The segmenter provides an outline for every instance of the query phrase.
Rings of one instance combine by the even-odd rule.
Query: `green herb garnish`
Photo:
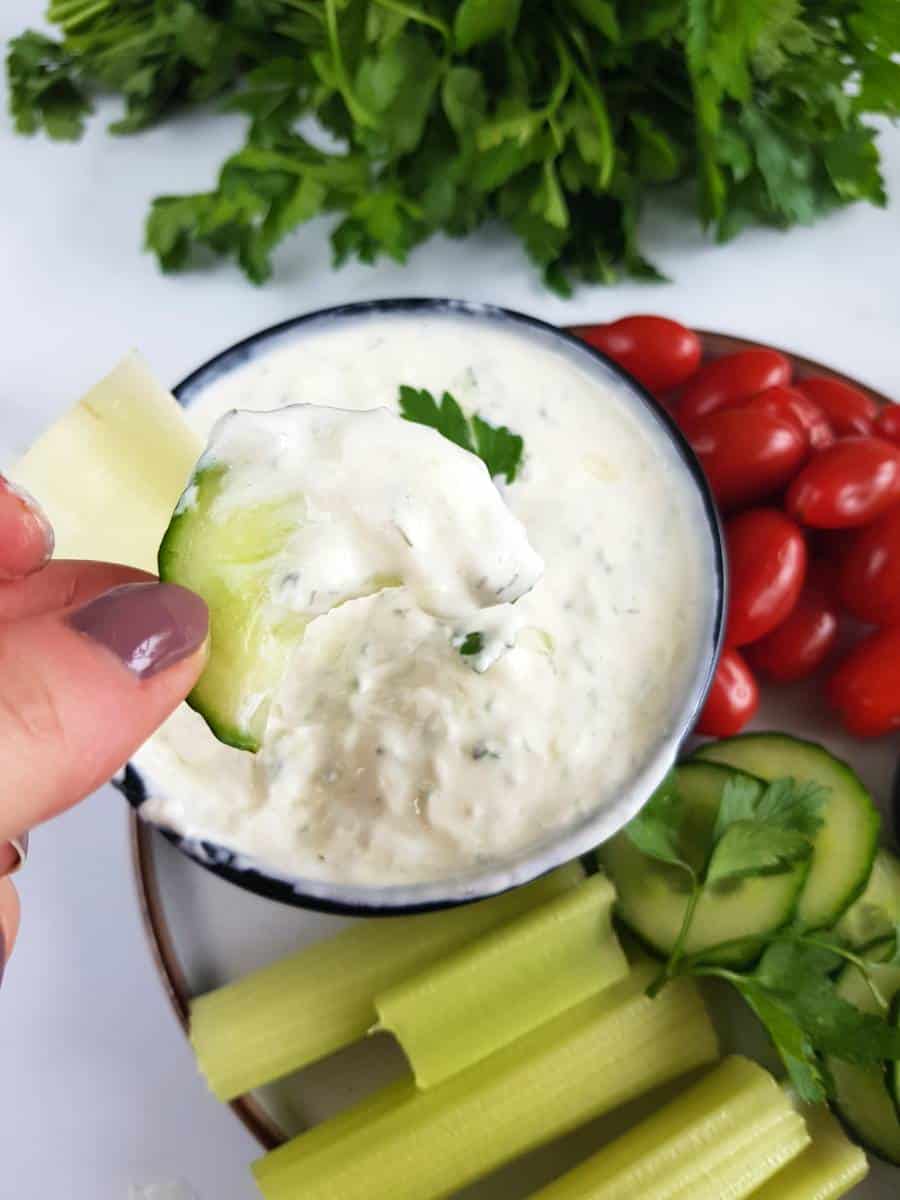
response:
[[[120,0],[50,0],[47,14],[60,39],[29,31],[10,41],[7,64],[10,109],[17,131],[67,139],[80,137],[96,96],[110,91],[123,98],[124,112],[111,131],[131,134],[214,100],[247,117],[246,143],[226,161],[210,190],[154,199],[146,230],[146,243],[165,271],[182,270],[211,254],[233,257],[255,283],[269,277],[273,249],[299,226],[321,215],[338,214],[332,238],[335,260],[405,259],[413,247],[440,231],[455,237],[497,220],[515,233],[552,288],[565,294],[575,281],[608,282],[622,274],[659,278],[642,252],[638,217],[651,194],[681,210],[666,185],[683,179],[693,184],[699,218],[724,241],[753,221],[780,227],[809,222],[838,206],[860,200],[885,203],[871,114],[900,115],[900,34],[894,0],[717,4],[710,0],[566,0],[553,4],[516,0]],[[310,138],[297,131],[301,119],[319,127]]]
[[[812,784],[798,785],[789,779],[778,780],[761,789],[750,780],[729,780],[723,790],[715,822],[704,840],[686,829],[676,779],[672,773],[624,832],[642,853],[683,871],[690,881],[691,896],[677,943],[650,991],[654,995],[669,979],[682,975],[719,978],[734,986],[767,1030],[801,1099],[817,1103],[829,1095],[831,1083],[824,1060],[826,1054],[862,1065],[900,1058],[900,1032],[888,1022],[886,1009],[882,1016],[862,1012],[838,995],[834,972],[847,961],[863,972],[874,991],[867,962],[849,951],[834,934],[790,927],[770,935],[717,945],[688,957],[682,951],[700,895],[749,877],[784,873],[813,852],[812,838],[821,825],[820,811],[828,791]],[[761,956],[752,970],[728,969],[715,959],[726,949],[743,948],[757,942]],[[900,929],[895,942],[900,949]]]
[[[473,453],[484,462],[492,479],[502,475],[510,485],[515,479],[523,453],[523,439],[505,426],[493,426],[478,415],[467,416],[452,395],[445,391],[439,403],[429,391],[401,385],[399,399],[401,415],[409,421],[429,426],[457,445]]]
[[[477,655],[482,652],[484,645],[483,636],[481,632],[470,632],[462,642],[459,648],[459,653],[464,656],[472,656]]]

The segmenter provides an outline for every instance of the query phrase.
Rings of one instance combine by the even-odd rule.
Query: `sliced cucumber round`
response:
[[[797,907],[797,920],[806,928],[813,929],[832,926],[866,888],[878,846],[880,818],[868,792],[851,768],[817,744],[777,733],[753,733],[703,745],[695,753],[692,759],[724,764],[747,772],[769,782],[789,777],[799,784],[813,782],[830,790],[822,812],[824,824],[814,838],[814,850],[809,874]]]
[[[835,932],[839,934],[849,946],[856,950],[864,950],[886,937],[891,936],[900,920],[900,860],[890,851],[882,847],[877,852],[866,888],[862,894],[843,915],[835,927]]]
[[[894,1106],[896,1118],[900,1121],[900,1060],[891,1062],[886,1065],[886,1075],[888,1087]],[[894,996],[890,1017],[890,1022],[896,1028],[900,1029],[900,991]]]
[[[767,936],[791,920],[809,867],[804,861],[783,874],[749,878],[717,887],[708,885],[697,904],[683,950],[688,955],[710,952],[709,958],[741,965],[758,957],[759,949],[753,945],[716,953],[713,948],[725,942]],[[687,872],[642,854],[623,830],[598,851],[601,859],[617,890],[619,916],[641,940],[661,955],[668,956],[677,942],[691,894]],[[677,786],[685,811],[686,842],[700,846],[708,844],[724,787],[730,778],[741,778],[763,790],[764,782],[716,764],[688,763],[676,768]],[[686,862],[698,856],[685,845]]]
[[[283,674],[289,649],[302,635],[306,622],[302,615],[284,611],[281,621],[263,618],[269,596],[274,561],[297,523],[297,503],[268,504],[231,512],[227,521],[213,519],[211,511],[223,485],[223,471],[215,466],[197,471],[189,488],[190,503],[179,505],[158,551],[159,578],[193,589],[205,599],[210,613],[210,648],[206,667],[187,702],[203,716],[218,739],[237,748],[256,751],[264,727],[268,699]]]
[[[900,1165],[900,1123],[883,1065],[859,1066],[828,1055],[826,1062],[834,1084],[833,1106],[847,1126],[862,1144],[889,1162]],[[860,971],[851,965],[844,969],[837,984],[837,994],[864,1012],[879,1013],[880,1009]],[[900,967],[877,963],[870,966],[871,976],[882,996],[890,1002],[900,995]],[[896,1072],[896,1064],[888,1064],[888,1072]]]

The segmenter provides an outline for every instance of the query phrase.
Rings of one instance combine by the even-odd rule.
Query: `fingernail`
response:
[[[208,633],[208,615],[205,603],[195,594],[174,584],[151,582],[124,585],[110,590],[67,616],[67,623],[74,629],[112,652],[130,670],[141,679],[149,678],[189,656],[202,646]]]
[[[54,533],[50,520],[37,500],[23,488],[0,474],[0,493],[12,498],[15,504],[13,519],[19,523],[15,537],[16,546],[21,543],[16,555],[25,555],[28,561],[22,570],[0,568],[0,579],[12,579],[41,568],[52,556],[55,543]]]

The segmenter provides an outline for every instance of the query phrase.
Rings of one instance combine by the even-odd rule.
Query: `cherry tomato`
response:
[[[728,737],[739,733],[756,712],[759,702],[759,691],[755,678],[740,653],[733,649],[725,649],[722,653],[704,706],[696,727],[696,732],[714,737]]]
[[[694,332],[677,322],[660,316],[638,315],[623,318],[612,323],[573,327],[572,332],[609,357],[651,391],[666,391],[683,383],[698,369],[701,357],[701,342]]]
[[[860,532],[856,540],[845,556],[840,573],[840,595],[844,608],[859,620],[876,625],[900,625],[900,507],[895,507]]]
[[[844,725],[850,732],[863,737],[877,736],[900,727],[900,626],[872,632],[854,647],[836,669],[828,684],[828,698],[840,715]]]
[[[793,418],[775,415],[764,410],[735,408],[718,411],[698,420],[685,433],[704,469],[715,497],[723,509],[727,510],[759,500],[784,487],[794,476],[808,456],[807,437]]]
[[[731,519],[725,526],[729,576],[729,608],[726,632],[726,645],[741,646],[759,639],[779,625],[793,609],[804,582],[807,558],[806,546],[801,530],[780,511],[768,507],[748,511]]]
[[[740,351],[705,363],[684,388],[679,408],[679,416],[683,425],[689,427],[694,421],[728,405],[738,403],[765,389],[790,384],[791,368],[787,359],[777,351],[760,347]]]
[[[795,420],[807,437],[809,446],[814,450],[822,449],[834,442],[835,436],[827,419],[821,408],[796,388],[784,386],[776,386],[759,392],[740,406],[745,409],[757,409]]]
[[[900,448],[875,437],[855,437],[841,440],[815,455],[792,482],[786,497],[787,512],[801,523],[818,528],[835,529],[864,525],[890,508],[900,499]]]
[[[809,550],[813,557],[822,564],[828,564],[834,574],[834,582],[837,587],[837,575],[841,565],[860,534],[860,530],[855,528],[845,528],[843,529],[823,530],[817,529],[809,531],[807,537]]]
[[[840,571],[840,560],[823,557],[816,557],[808,561],[805,587],[811,587],[816,589],[824,595],[833,609],[839,610],[841,606]]]
[[[874,431],[876,435],[900,446],[900,404],[891,404],[881,408],[874,423]]]
[[[778,682],[792,682],[812,674],[822,663],[833,648],[838,632],[838,612],[830,594],[810,581],[803,588],[794,607],[784,621],[760,640],[747,647],[748,660],[753,669]]]
[[[864,435],[872,433],[872,425],[879,410],[873,399],[861,390],[839,380],[822,376],[812,376],[796,382],[796,388],[818,405],[826,415],[833,430],[839,436]]]

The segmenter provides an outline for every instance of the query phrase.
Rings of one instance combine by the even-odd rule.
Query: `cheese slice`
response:
[[[50,517],[56,536],[56,557],[102,560],[138,567],[156,574],[157,549],[176,505],[202,449],[202,443],[188,423],[178,402],[154,377],[140,355],[132,351],[78,403],[49,428],[7,473],[9,478],[33,494]]]

